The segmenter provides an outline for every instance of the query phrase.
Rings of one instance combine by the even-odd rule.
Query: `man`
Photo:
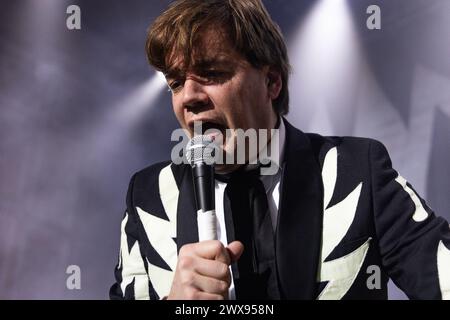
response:
[[[110,290],[110,297],[116,299],[386,299],[389,276],[411,299],[450,299],[450,227],[444,219],[437,217],[406,181],[392,167],[387,151],[381,143],[370,139],[331,137],[303,133],[290,125],[283,117],[288,111],[288,84],[289,63],[282,35],[259,0],[185,0],[176,2],[154,22],[149,31],[146,48],[150,64],[164,73],[171,91],[174,112],[182,128],[193,137],[195,121],[203,122],[204,129],[215,129],[224,134],[227,129],[279,129],[279,138],[267,142],[279,144],[279,170],[271,176],[258,175],[260,167],[237,163],[216,165],[216,205],[219,240],[199,242],[191,168],[188,164],[160,163],[136,173],[131,180],[127,198],[127,208],[122,225],[121,246],[119,262],[115,270],[116,282]],[[235,155],[239,139],[235,134],[222,141],[224,153]]]

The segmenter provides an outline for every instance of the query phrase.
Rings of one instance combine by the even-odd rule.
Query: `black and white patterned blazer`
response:
[[[280,189],[280,200],[276,238],[276,258],[282,299],[387,299],[387,278],[391,278],[411,299],[450,299],[450,230],[448,222],[436,216],[405,179],[393,169],[387,150],[381,143],[370,139],[347,137],[324,137],[319,135],[302,133],[284,120],[286,125],[285,159]],[[127,196],[127,209],[121,225],[121,240],[119,261],[115,269],[116,283],[110,288],[111,299],[158,299],[168,295],[176,266],[178,250],[185,244],[199,241],[190,168],[186,165],[177,165],[167,162],[153,165],[132,176]]]

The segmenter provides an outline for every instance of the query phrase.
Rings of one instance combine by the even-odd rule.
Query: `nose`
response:
[[[204,90],[204,86],[196,80],[188,77],[185,81],[183,89],[183,106],[189,110],[187,111],[198,112],[203,108],[207,107],[209,102],[209,98],[207,94]]]

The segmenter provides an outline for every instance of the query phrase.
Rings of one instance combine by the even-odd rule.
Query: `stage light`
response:
[[[146,116],[154,105],[158,97],[167,86],[165,78],[160,72],[156,72],[152,77],[143,83],[117,103],[110,108],[110,111],[104,119],[100,120],[98,125],[91,131],[87,132],[88,138],[91,143],[92,156],[109,154],[116,151],[118,147],[123,144],[130,135],[133,128],[139,120]]]
[[[352,105],[354,88],[357,84],[359,68],[362,62],[362,57],[348,4],[345,0],[322,0],[317,3],[306,18],[299,26],[294,38],[289,41],[289,53],[293,70],[290,85],[291,107],[290,119],[296,124],[308,131],[317,131],[323,134],[335,134],[340,133],[327,120],[322,117],[325,113],[332,117],[351,114],[351,110],[345,109]],[[333,125],[347,123],[340,121],[333,121]]]
[[[156,72],[152,77],[138,87],[115,106],[115,113],[114,117],[116,122],[128,123],[133,122],[138,119],[153,106],[153,104],[158,96],[167,85],[164,75],[160,72]]]

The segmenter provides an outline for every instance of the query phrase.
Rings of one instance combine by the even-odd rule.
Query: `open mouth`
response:
[[[198,134],[215,136],[219,134],[219,133],[225,136],[226,131],[227,127],[224,125],[220,123],[212,121],[200,121],[198,122],[197,122],[190,124],[191,129],[194,133],[195,134],[193,135]]]
[[[206,122],[202,124],[202,134],[205,134],[209,132],[213,132],[218,131],[222,133],[223,134],[225,134],[226,127],[223,125],[218,123],[212,122]]]

